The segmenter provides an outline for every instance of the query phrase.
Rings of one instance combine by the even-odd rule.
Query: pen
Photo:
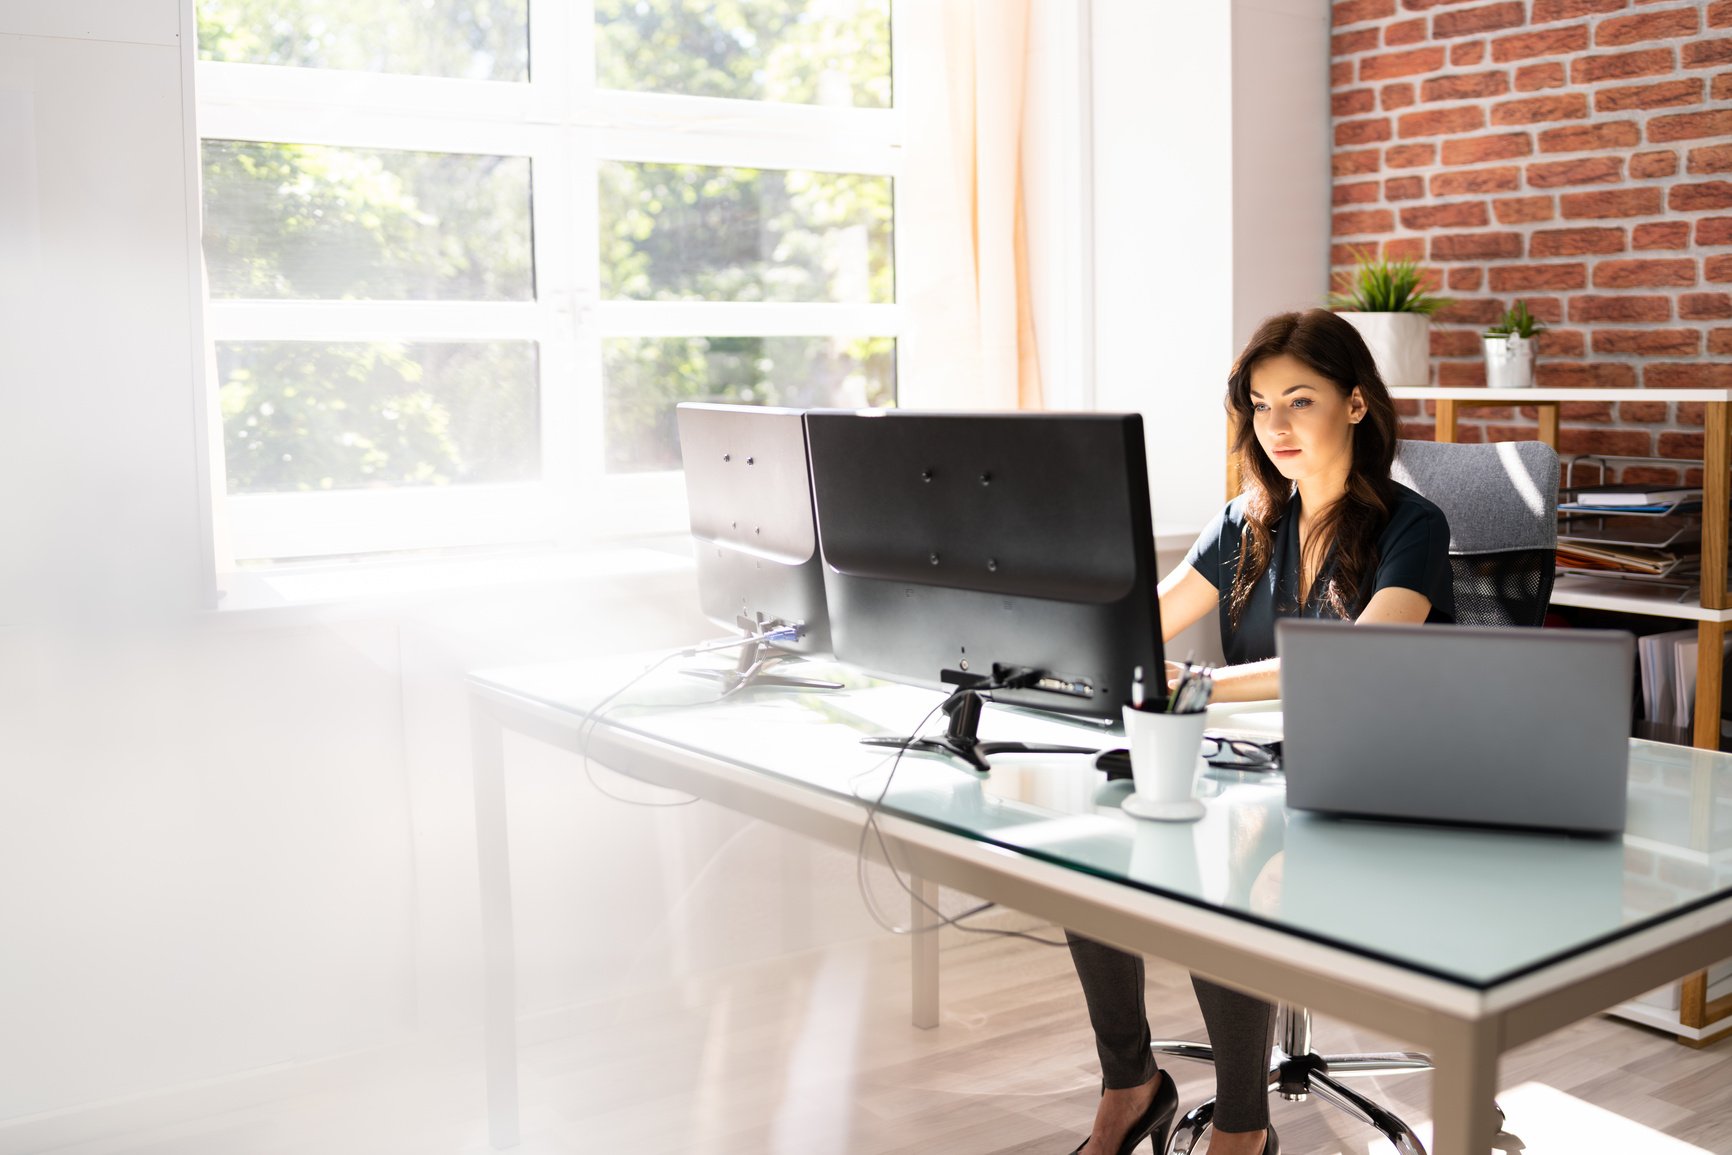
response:
[[[1190,712],[1199,712],[1205,709],[1212,695],[1213,670],[1206,667],[1201,670],[1198,678],[1193,684],[1192,700],[1188,704]]]
[[[1187,686],[1191,680],[1192,672],[1192,665],[1187,659],[1182,665],[1182,672],[1170,695],[1167,705],[1167,712],[1175,713],[1182,712],[1178,707],[1184,698]]]
[[[1206,666],[1193,667],[1187,661],[1180,679],[1174,690],[1168,709],[1174,713],[1191,713],[1200,711],[1206,707],[1212,695],[1213,669]]]

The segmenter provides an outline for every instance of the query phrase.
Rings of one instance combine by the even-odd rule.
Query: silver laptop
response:
[[[1283,707],[1283,749],[1288,805],[1297,809],[1386,818],[1606,833],[1621,832],[1625,824],[1634,640],[1623,632],[1439,626],[1375,626],[1297,619],[1277,623]]]

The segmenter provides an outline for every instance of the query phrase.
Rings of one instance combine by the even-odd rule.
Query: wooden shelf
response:
[[[1540,402],[1612,401],[1710,402],[1732,402],[1732,389],[1555,388],[1501,389],[1496,390],[1476,387],[1404,387],[1389,389],[1391,398],[1403,400],[1444,400],[1465,401],[1489,405],[1530,405]]]
[[[1684,590],[1615,579],[1560,574],[1555,583],[1550,604],[1689,621],[1727,623],[1732,622],[1732,609],[1713,609],[1702,606],[1694,589]]]

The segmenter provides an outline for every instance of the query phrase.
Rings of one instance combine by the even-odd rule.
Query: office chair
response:
[[[1391,476],[1441,507],[1451,527],[1450,555],[1458,624],[1539,627],[1549,606],[1555,567],[1558,457],[1550,447],[1538,441],[1470,445],[1400,441]]]
[[[1450,558],[1458,624],[1537,627],[1543,622],[1554,581],[1558,459],[1553,449],[1539,441],[1473,445],[1400,441],[1392,477],[1442,508],[1451,529]],[[1399,1117],[1339,1081],[1348,1078],[1430,1070],[1430,1057],[1417,1051],[1319,1055],[1312,1050],[1312,1021],[1307,1008],[1283,1004],[1277,1007],[1276,1036],[1269,1069],[1269,1090],[1291,1101],[1305,1101],[1311,1093],[1381,1133],[1400,1155],[1426,1155],[1418,1136]],[[1213,1119],[1212,1097],[1185,1115],[1176,1125],[1168,1146],[1169,1155],[1190,1155]],[[1156,1055],[1212,1063],[1212,1049],[1205,1044],[1159,1040],[1151,1046]]]

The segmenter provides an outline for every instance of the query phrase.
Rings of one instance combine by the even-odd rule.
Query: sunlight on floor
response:
[[[1528,1082],[1499,1093],[1498,1101],[1506,1113],[1508,1133],[1519,1138],[1521,1145],[1497,1150],[1519,1151],[1523,1155],[1577,1155],[1582,1152],[1638,1152],[1642,1155],[1711,1155],[1715,1154],[1630,1120],[1544,1084]],[[1394,1147],[1379,1138],[1367,1150],[1367,1155],[1393,1155]],[[1433,1136],[1430,1123],[1414,1127],[1428,1150]],[[1346,1148],[1328,1155],[1358,1155],[1357,1149]]]
[[[867,965],[863,952],[836,949],[827,953],[811,992],[807,1011],[788,1066],[787,1083],[772,1126],[772,1150],[778,1155],[846,1155],[852,1103],[859,1090],[856,1057],[867,1000]]]
[[[1527,1155],[1557,1155],[1587,1151],[1619,1151],[1640,1152],[1644,1155],[1713,1155],[1709,1152],[1543,1084],[1529,1081],[1501,1093],[1498,1100],[1505,1110],[1511,1131],[1523,1138]]]

